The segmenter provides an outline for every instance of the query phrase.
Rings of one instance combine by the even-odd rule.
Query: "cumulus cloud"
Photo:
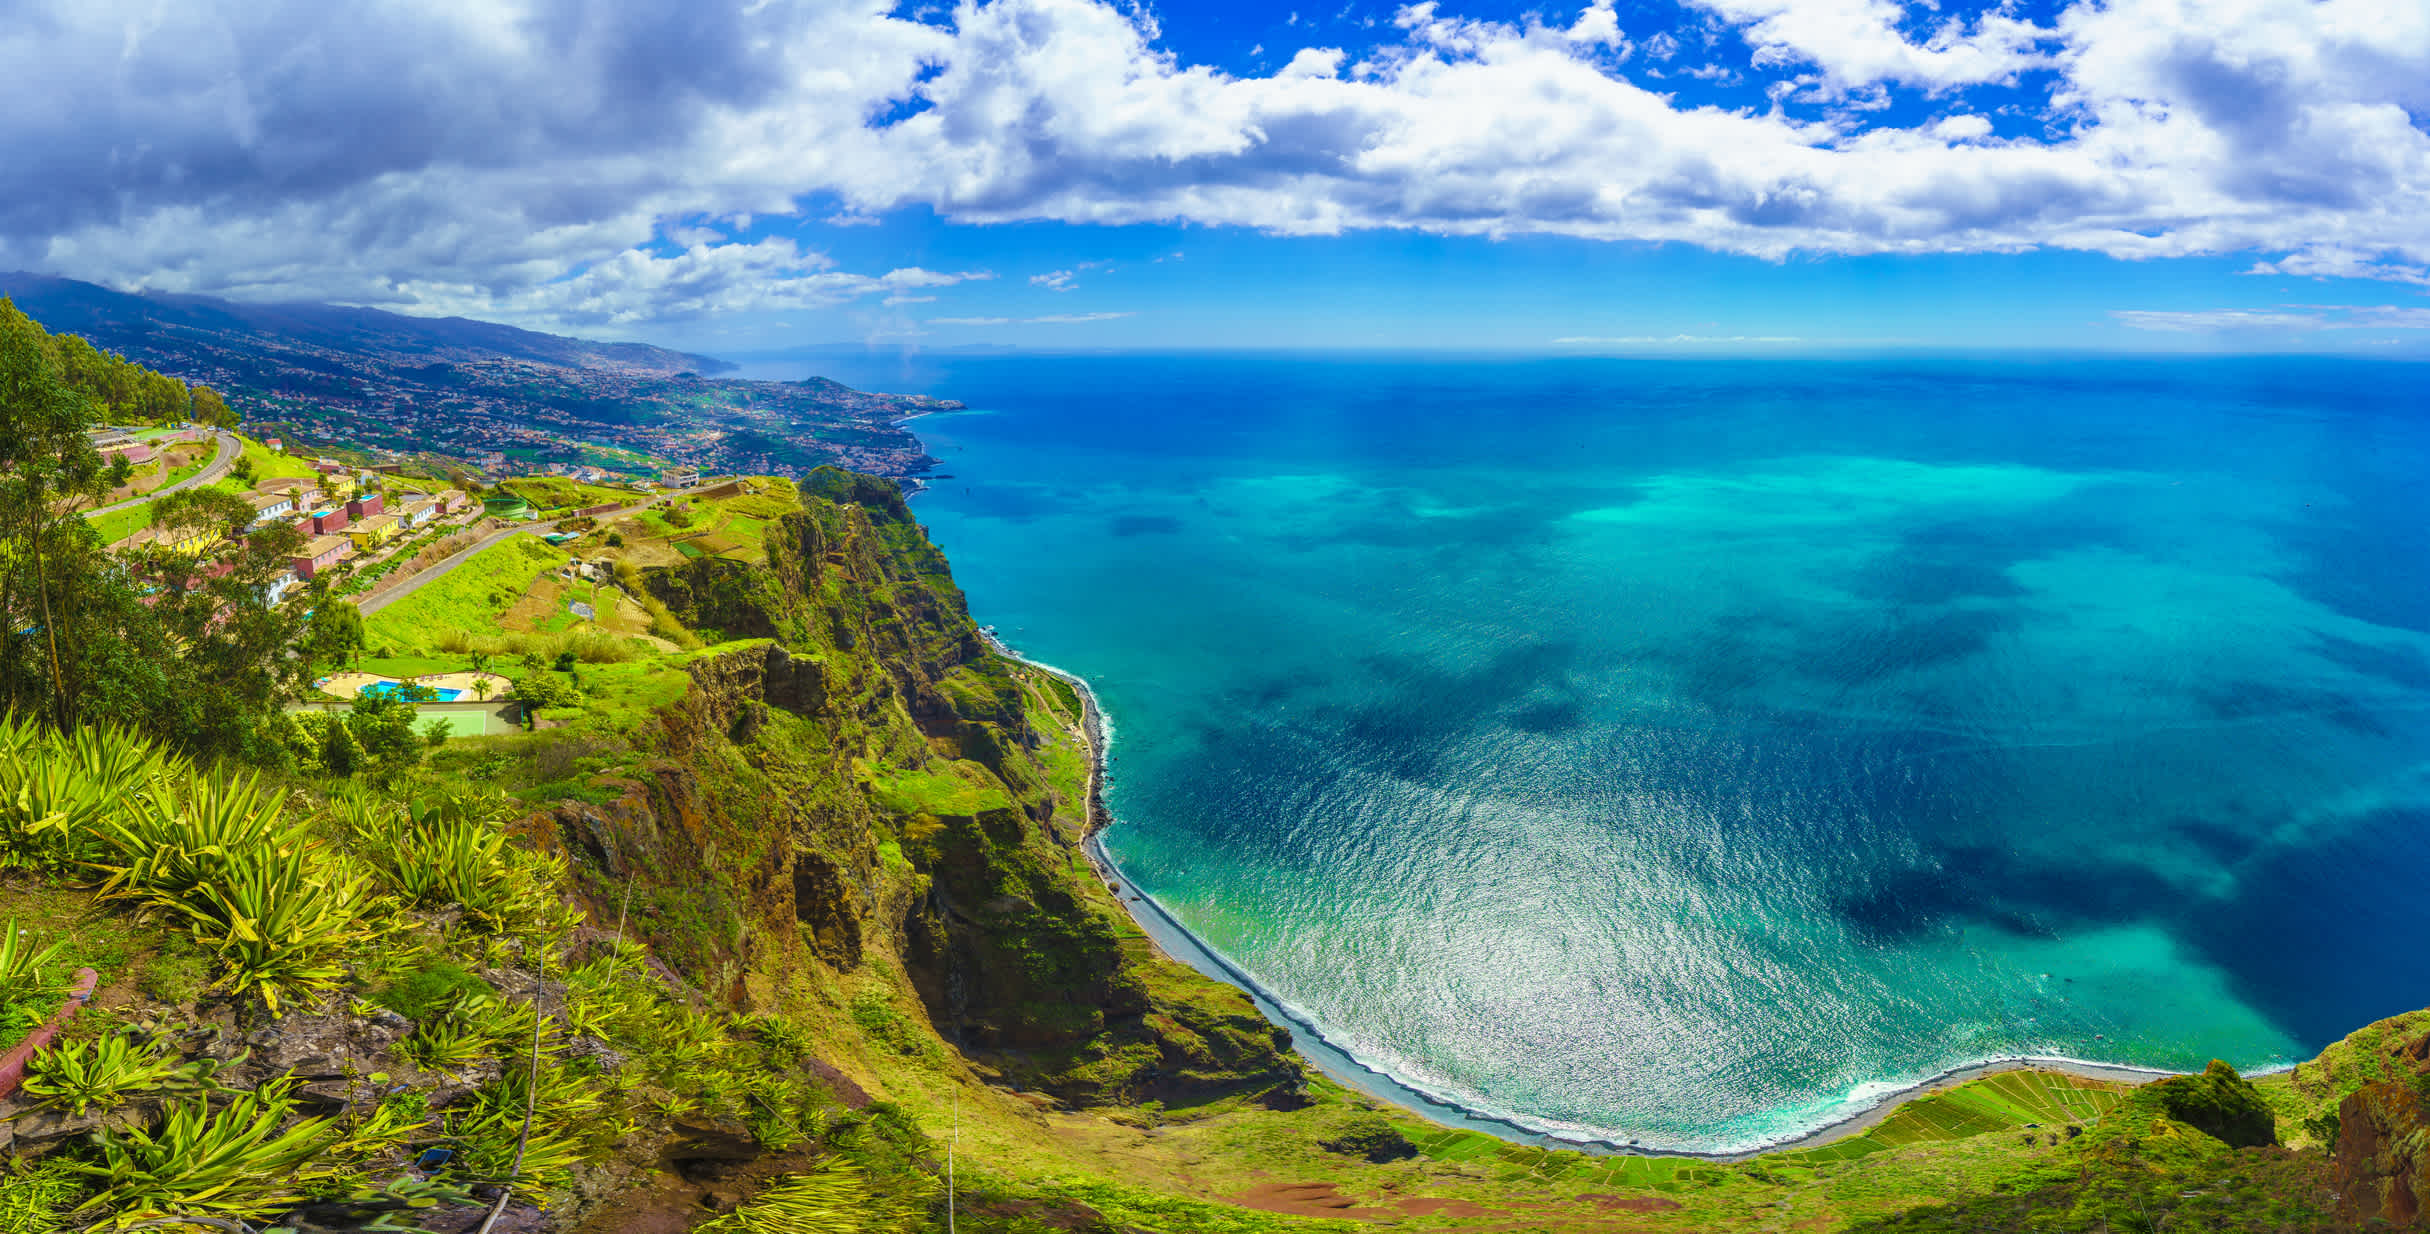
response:
[[[0,35],[0,264],[167,289],[603,324],[902,293],[907,288],[744,233],[736,215],[860,222],[916,207],[962,222],[1196,223],[1301,235],[1373,229],[1682,243],[1753,256],[2072,249],[2134,259],[2252,252],[2257,274],[2430,280],[2430,6],[2371,0],[2077,0],[2044,27],[1996,10],[1964,16],[1886,0],[1692,0],[1748,49],[1734,62],[1652,29],[1634,43],[1609,0],[1522,22],[1475,21],[1438,2],[1404,7],[1366,50],[1311,44],[1269,75],[1234,75],[1175,55],[1144,8],[1092,0],[966,0],[930,21],[900,15],[890,0],[509,0],[367,7],[273,1],[17,0]],[[2034,135],[2002,138],[1963,105],[1908,125],[1882,103],[2012,81],[2027,89]],[[1656,56],[1667,73],[1788,73],[1771,108],[1696,106],[1647,85]]]
[[[2044,46],[2055,32],[1997,11],[1977,16],[1971,23],[1953,14],[1931,25],[1915,40],[1901,29],[1910,22],[1908,5],[1888,0],[1690,0],[1694,4],[1740,27],[1758,65],[1813,65],[1819,72],[1816,79],[1828,96],[1893,83],[1940,92],[1953,87],[2014,80],[2020,72],[2050,63]],[[1918,6],[1937,12],[1938,5]]]

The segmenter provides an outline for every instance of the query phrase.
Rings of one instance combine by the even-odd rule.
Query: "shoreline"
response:
[[[1484,1133],[1514,1142],[1601,1155],[1661,1156],[1728,1164],[1817,1147],[1862,1134],[1890,1118],[1907,1103],[1978,1079],[2009,1072],[2038,1071],[2097,1081],[2137,1084],[2185,1072],[2065,1057],[2024,1055],[1986,1058],[1954,1065],[1880,1093],[1863,1105],[1807,1130],[1748,1147],[1709,1151],[1650,1147],[1612,1135],[1572,1134],[1563,1129],[1530,1125],[1523,1115],[1501,1115],[1428,1090],[1339,1046],[1310,1017],[1289,1006],[1191,932],[1167,907],[1137,886],[1102,845],[1101,833],[1118,822],[1104,801],[1105,767],[1112,732],[1102,707],[1084,677],[1016,653],[988,628],[979,634],[995,653],[1069,683],[1082,701],[1084,736],[1090,748],[1086,831],[1081,848],[1101,880],[1162,955],[1242,990],[1269,1020],[1291,1031],[1295,1051],[1333,1080],[1445,1126]]]

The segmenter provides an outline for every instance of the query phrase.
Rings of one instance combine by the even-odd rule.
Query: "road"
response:
[[[473,556],[513,535],[524,533],[545,534],[554,530],[558,522],[551,521],[544,523],[520,524],[501,529],[418,573],[399,586],[357,603],[359,612],[368,617],[453,571]],[[684,495],[684,490],[661,493],[602,517],[614,517],[649,508],[674,497]],[[710,481],[704,481],[698,488],[711,487]],[[722,484],[727,477],[715,481]]]
[[[83,513],[88,517],[104,515],[144,504],[161,496],[217,480],[227,473],[241,452],[241,442],[233,433],[215,432],[217,447],[213,460],[194,475],[165,487],[150,494]]]
[[[500,529],[418,573],[392,589],[358,602],[358,611],[366,618],[455,570],[474,555],[512,536],[525,533],[544,534],[554,529],[555,522],[514,525]]]

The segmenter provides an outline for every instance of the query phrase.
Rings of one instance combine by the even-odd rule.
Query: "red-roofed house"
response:
[[[352,545],[343,536],[322,535],[306,543],[290,561],[297,578],[312,579],[320,571],[345,560],[352,555]]]

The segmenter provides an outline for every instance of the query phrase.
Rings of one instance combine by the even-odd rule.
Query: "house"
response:
[[[210,548],[220,537],[216,529],[205,527],[173,529],[156,526],[142,529],[125,541],[123,547],[127,549],[151,548],[180,554],[199,554]]]
[[[401,521],[396,515],[378,514],[364,520],[350,528],[347,533],[358,551],[369,552],[395,538],[404,529]]]
[[[322,477],[321,487],[341,500],[350,499],[357,490],[357,483],[353,477],[342,474],[327,474]]]
[[[698,468],[686,466],[665,469],[661,474],[662,481],[668,488],[688,488],[699,483],[701,476]]]
[[[301,580],[295,570],[291,568],[271,580],[263,589],[263,602],[268,605],[274,605],[280,602],[289,590],[299,584]]]
[[[294,493],[273,491],[254,494],[245,498],[255,513],[249,526],[259,527],[271,522],[283,519],[293,514],[297,507]]]
[[[316,511],[310,515],[311,529],[315,535],[327,536],[346,530],[351,521],[348,511],[343,506],[334,506],[329,508]]]
[[[346,466],[336,460],[325,458],[315,458],[311,464],[315,471],[324,475],[338,475],[346,471]]]
[[[365,520],[384,513],[383,495],[378,493],[368,493],[347,502],[347,510],[351,518],[357,520]]]
[[[322,571],[351,557],[353,550],[346,538],[334,535],[321,535],[306,543],[291,560],[292,571],[299,579],[312,579]]]
[[[406,528],[417,528],[427,525],[436,519],[439,513],[439,503],[435,500],[427,497],[407,502],[398,513]]]
[[[441,515],[452,515],[461,511],[467,507],[470,501],[468,494],[461,490],[451,488],[438,493],[436,499]]]
[[[268,449],[275,453],[284,453],[283,442],[281,438],[275,437],[266,438],[264,443]]]

